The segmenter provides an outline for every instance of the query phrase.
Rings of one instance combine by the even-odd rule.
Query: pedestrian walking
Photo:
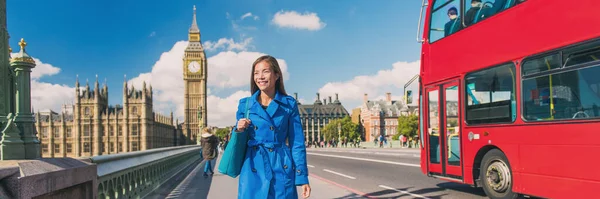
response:
[[[294,199],[299,197],[295,186],[301,186],[303,198],[309,198],[311,190],[308,179],[308,172],[306,158],[306,150],[302,126],[299,115],[298,104],[295,98],[287,95],[285,91],[282,72],[277,61],[274,57],[266,55],[257,59],[252,65],[251,82],[251,89],[252,97],[244,98],[239,101],[238,110],[236,114],[238,121],[233,133],[248,132],[248,138],[246,154],[239,176],[238,198],[250,199],[259,198],[267,198],[272,199],[279,198]],[[248,104],[248,118],[244,118],[245,109]],[[286,145],[287,140],[290,146]]]
[[[213,135],[210,129],[210,128],[207,127],[203,129],[203,133],[201,136],[202,151],[202,155],[204,158],[206,162],[203,175],[205,178],[209,176],[208,172],[210,172],[210,175],[213,175],[214,173],[211,163],[216,157],[217,155],[217,149],[219,142],[217,137]]]

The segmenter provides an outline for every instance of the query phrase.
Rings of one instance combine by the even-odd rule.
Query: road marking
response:
[[[348,187],[337,183],[319,176],[316,175],[312,173],[311,172],[310,176],[325,182],[339,187],[349,191],[356,194],[370,199],[374,199],[374,197],[370,196],[367,194],[354,189]]]
[[[345,156],[331,155],[325,154],[313,153],[307,152],[308,155],[314,155],[318,156],[331,157],[347,159],[357,160],[374,162],[381,163],[399,165],[403,166],[420,167],[420,165],[419,164],[415,164],[396,162],[388,161],[371,159],[363,158],[349,157]]]
[[[340,173],[326,169],[323,169],[323,171],[324,171],[335,174],[341,176],[351,179],[356,179],[356,178],[351,176]]]
[[[426,199],[431,199],[425,196],[420,195],[411,193],[406,191],[399,190],[388,186],[383,185],[379,185],[379,187],[384,188],[390,190],[391,190],[405,194],[406,194],[410,195],[414,197]]]
[[[315,166],[311,165],[307,165],[308,167],[315,168]]]

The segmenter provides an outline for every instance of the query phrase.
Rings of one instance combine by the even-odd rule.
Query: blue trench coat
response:
[[[257,100],[261,91],[257,91],[251,97],[241,99],[238,106],[237,121],[245,116],[246,102],[249,102],[249,117],[251,124],[246,130],[249,136],[245,159],[239,177],[238,198],[249,199],[295,199],[299,197],[295,187],[309,183],[307,170],[305,141],[299,114],[297,101],[292,97],[277,93],[265,111]],[[238,136],[233,131],[232,136]]]

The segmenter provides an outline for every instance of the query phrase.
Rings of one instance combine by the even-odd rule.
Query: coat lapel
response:
[[[281,96],[279,92],[276,92],[276,94],[274,98],[269,105],[266,110],[270,117],[273,118],[279,108],[279,104],[281,101]]]
[[[252,112],[256,113],[259,116],[270,123],[272,126],[273,124],[271,117],[267,113],[261,106],[260,103],[256,100],[258,96],[260,93],[260,91],[258,91],[254,93],[251,98],[252,98],[253,103],[251,107]],[[271,103],[268,108],[268,110],[271,106]]]

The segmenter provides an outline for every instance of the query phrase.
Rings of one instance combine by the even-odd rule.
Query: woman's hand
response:
[[[237,132],[241,132],[245,131],[245,130],[251,123],[251,121],[249,119],[244,118],[240,119],[237,123],[236,133]]]
[[[303,194],[302,192],[303,199],[304,198],[308,198],[310,197],[311,189],[309,184],[306,184],[302,185]]]

